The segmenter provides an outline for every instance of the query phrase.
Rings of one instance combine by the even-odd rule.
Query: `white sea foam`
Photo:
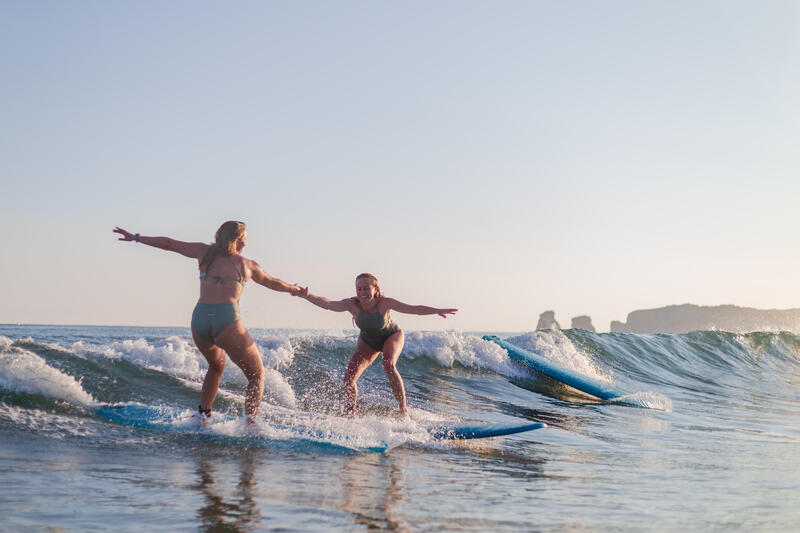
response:
[[[411,440],[421,442],[430,441],[430,436],[425,425],[417,421],[431,414],[420,410],[412,409],[415,419],[395,419],[376,416],[351,417],[298,411],[273,405],[264,405],[262,412],[266,418],[266,423],[262,426],[261,430],[283,438],[295,438],[299,435],[314,435],[323,441],[346,446],[374,446],[380,443],[386,443],[390,448]]]
[[[3,344],[0,348],[0,387],[7,390],[31,394],[37,394],[66,401],[70,403],[85,406],[90,406],[97,403],[91,395],[84,391],[79,382],[72,377],[48,365],[44,359],[33,352],[11,345]]]
[[[473,368],[485,368],[504,375],[514,377],[521,377],[527,375],[522,369],[512,363],[504,350],[494,343],[486,341],[476,336],[453,331],[439,332],[425,332],[411,331],[406,334],[406,340],[403,352],[404,357],[411,359],[422,356],[433,357],[441,366],[452,367],[454,363]]]
[[[207,367],[207,363],[191,341],[179,336],[172,336],[152,344],[142,338],[135,340],[126,340],[112,343],[98,349],[102,354],[110,358],[117,358],[122,359],[142,367],[167,373],[176,376],[191,379],[200,380],[204,377]]]
[[[270,334],[257,339],[257,343],[262,354],[265,366],[269,368],[281,369],[291,365],[298,349],[305,344],[312,345],[315,350],[332,351],[344,348],[351,350],[355,348],[356,341],[353,332],[337,331],[314,331],[296,332],[292,331],[281,334]]]
[[[265,374],[265,391],[276,399],[283,407],[295,407],[297,403],[296,396],[291,386],[283,375],[275,369],[266,369]]]
[[[242,437],[259,440],[274,440],[295,441],[299,439],[315,441],[324,444],[331,444],[351,448],[380,447],[387,445],[396,445],[407,440],[413,434],[421,432],[414,422],[381,420],[357,419],[295,412],[276,406],[266,406],[262,411],[267,417],[267,421],[257,417],[254,424],[248,424],[243,416],[234,418],[213,415],[201,428],[204,433],[236,438]],[[171,411],[166,408],[161,425],[166,429],[181,431],[195,432],[199,430],[196,413],[190,410]]]
[[[262,353],[262,359],[265,367],[275,369],[288,367],[294,359],[295,353],[295,349],[290,339],[284,336],[270,336],[258,340],[257,343]]]
[[[667,412],[672,412],[672,401],[664,395],[656,392],[638,392],[611,399],[610,402],[619,404],[659,410]]]
[[[583,375],[609,383],[613,382],[611,377],[600,370],[589,356],[578,349],[564,333],[556,329],[540,330],[509,338],[509,342],[526,349],[530,350],[554,363]]]

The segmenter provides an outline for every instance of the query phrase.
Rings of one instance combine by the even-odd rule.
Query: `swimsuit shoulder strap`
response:
[[[231,256],[228,256],[228,258],[231,263],[236,271],[239,278],[237,281],[241,284],[245,285],[245,281],[244,277],[236,264],[235,260],[234,262]]]

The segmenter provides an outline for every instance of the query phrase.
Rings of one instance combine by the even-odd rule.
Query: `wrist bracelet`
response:
[[[134,236],[134,238],[135,242],[139,243],[140,241],[140,234],[138,233],[137,232]]]

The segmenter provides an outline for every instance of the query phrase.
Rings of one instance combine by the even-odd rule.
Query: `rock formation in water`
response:
[[[739,333],[759,331],[787,331],[800,334],[800,309],[776,310],[763,310],[727,305],[709,307],[690,304],[682,304],[653,309],[633,311],[627,315],[627,322],[612,321],[610,327],[611,332],[655,333],[683,333],[694,331],[718,330]]]
[[[549,329],[553,327],[560,329],[560,325],[558,323],[555,319],[555,315],[554,311],[546,311],[541,313],[539,319],[536,330]]]
[[[576,317],[572,318],[571,325],[572,329],[581,329],[592,332],[597,332],[593,325],[591,321],[591,317],[586,315]]]

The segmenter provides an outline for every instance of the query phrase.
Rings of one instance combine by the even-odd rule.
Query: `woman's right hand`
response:
[[[113,231],[113,232],[118,233],[123,236],[118,239],[118,240],[123,241],[133,241],[135,238],[134,234],[131,233],[119,227],[115,227]]]

